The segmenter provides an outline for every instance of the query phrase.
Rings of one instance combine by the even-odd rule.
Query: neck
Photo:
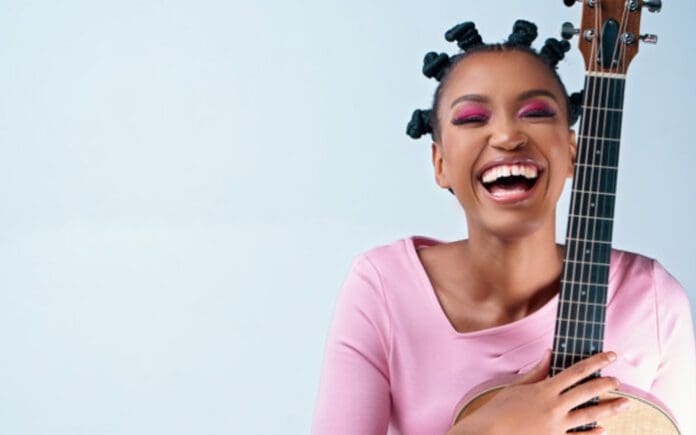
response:
[[[478,231],[470,227],[469,238],[463,246],[468,262],[467,273],[469,277],[468,290],[473,297],[481,301],[485,300],[496,301],[506,310],[524,315],[539,308],[558,291],[558,281],[561,273],[563,256],[562,249],[555,243],[555,220],[550,219],[537,231],[526,236],[512,239],[504,239],[483,231]],[[471,288],[471,283],[476,283],[477,288]]]

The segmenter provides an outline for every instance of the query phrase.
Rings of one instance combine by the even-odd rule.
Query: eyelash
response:
[[[469,116],[461,118],[456,118],[451,122],[455,125],[461,125],[468,124],[472,123],[485,122],[489,117],[485,115],[472,115],[474,116]]]
[[[544,108],[541,108],[537,109],[532,109],[524,112],[519,115],[522,116],[529,117],[532,118],[554,117],[556,113],[553,110]]]

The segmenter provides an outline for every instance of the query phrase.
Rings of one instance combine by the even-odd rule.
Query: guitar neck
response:
[[[621,127],[625,82],[624,76],[618,74],[588,73],[585,82],[585,92],[578,141],[578,147],[567,232],[552,359],[551,377],[589,355],[602,352],[614,212]]]

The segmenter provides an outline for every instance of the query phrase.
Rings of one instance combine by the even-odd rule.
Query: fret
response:
[[[561,282],[566,284],[577,285],[588,285],[601,286],[608,287],[608,284],[601,283],[597,282],[598,283],[592,282],[586,282],[582,281],[570,280],[562,279]]]
[[[606,244],[611,245],[611,241],[606,241],[590,239],[586,238],[566,237],[566,240],[570,240],[580,242],[594,244]]]
[[[573,193],[587,194],[596,195],[604,195],[614,197],[616,196],[616,194],[611,192],[605,192],[591,191],[579,189],[575,189],[574,188]]]
[[[568,216],[586,219],[596,220],[609,221],[613,221],[613,218],[604,217],[594,216],[579,215],[575,214],[571,214]]]
[[[584,301],[574,300],[570,302],[577,306],[597,307],[604,307],[604,303],[594,302]]]
[[[618,172],[615,169],[617,165],[611,165],[615,168],[611,170],[607,169],[594,168],[586,164],[576,164],[574,176],[575,176],[575,187],[578,187],[584,190],[598,190],[608,192],[615,192]]]
[[[572,198],[575,214],[593,216],[598,216],[608,218],[613,216],[615,197],[615,193],[593,192],[582,190],[576,190],[572,192]]]
[[[613,215],[613,204],[600,204],[603,206],[598,209],[595,217],[584,214],[582,218],[576,217],[570,219],[567,228],[567,236],[576,239],[580,239],[590,237],[596,240],[610,241],[612,236],[613,226],[613,219],[606,217]],[[586,209],[589,204],[585,204]],[[586,215],[588,219],[584,218]]]
[[[615,111],[622,112],[623,110],[619,108],[611,108],[595,106],[583,105],[582,107],[583,109],[596,110],[611,111]]]
[[[588,76],[586,80],[585,90],[586,94],[584,99],[583,104],[604,109],[622,109],[623,105],[625,85],[625,80],[616,78],[603,78]]]
[[[580,127],[580,135],[584,137],[592,136],[599,137],[603,137],[609,139],[615,139],[615,143],[619,141],[621,133],[622,111],[589,111],[589,113],[583,113],[583,118]]]
[[[618,166],[618,159],[620,143],[619,139],[606,139],[603,141],[598,141],[580,140],[578,143],[577,162],[583,162],[603,165],[608,166]]]
[[[586,261],[570,259],[565,260],[569,263],[582,264],[593,265],[610,266],[610,264],[609,263],[599,262]]]
[[[597,332],[595,337],[582,338],[574,335],[562,334],[557,332],[556,335],[555,346],[558,353],[569,354],[569,355],[576,354],[584,354],[595,351],[603,341],[602,337],[599,337],[599,332]],[[599,330],[603,328],[598,327],[593,329]]]
[[[588,258],[591,263],[594,258],[608,260],[610,259],[611,245],[603,244],[593,244],[585,243],[573,250],[574,255],[573,258],[567,257],[568,261],[576,262],[588,261]]]
[[[583,303],[579,301],[564,298],[558,302],[563,307],[559,307],[558,318],[577,318],[580,314],[584,319],[602,323],[603,321],[605,307],[604,302],[606,298],[599,295],[593,295],[598,301],[590,303]]]
[[[620,143],[620,139],[608,137],[598,136],[592,136],[579,134],[578,137],[577,135],[579,141],[587,140],[588,141],[610,142],[616,142],[617,144]]]
[[[618,167],[613,165],[611,166],[594,164],[590,163],[576,163],[576,166],[584,167],[589,168],[597,168],[602,169],[611,170],[615,171],[618,170]]]
[[[568,317],[577,318],[573,313],[585,313],[584,319],[601,320],[608,292],[606,290],[602,291],[594,291],[586,292],[585,297],[573,291],[566,288],[565,294],[560,296],[558,314],[559,317]],[[592,302],[581,300],[592,298]]]
[[[600,107],[621,108],[622,106],[615,103],[623,102],[625,84],[625,80],[609,79],[603,79],[590,77],[586,77],[586,93],[583,104],[597,105]]]
[[[584,324],[599,325],[604,326],[605,322],[598,321],[594,320],[580,320],[572,318],[569,318],[559,317],[558,320],[564,322],[571,322],[580,324]]]
[[[587,272],[591,270],[608,273],[610,269],[610,263],[587,262],[570,258],[567,253],[564,259],[564,268],[569,270],[573,270],[573,272],[581,271],[583,276],[587,276]],[[561,279],[564,280],[568,278],[565,276]]]

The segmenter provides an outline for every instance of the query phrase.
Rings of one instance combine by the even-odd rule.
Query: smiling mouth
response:
[[[481,175],[479,179],[486,191],[498,202],[513,202],[528,198],[537,182],[541,169],[535,164],[524,162],[525,163],[503,164],[496,165],[485,170]]]

